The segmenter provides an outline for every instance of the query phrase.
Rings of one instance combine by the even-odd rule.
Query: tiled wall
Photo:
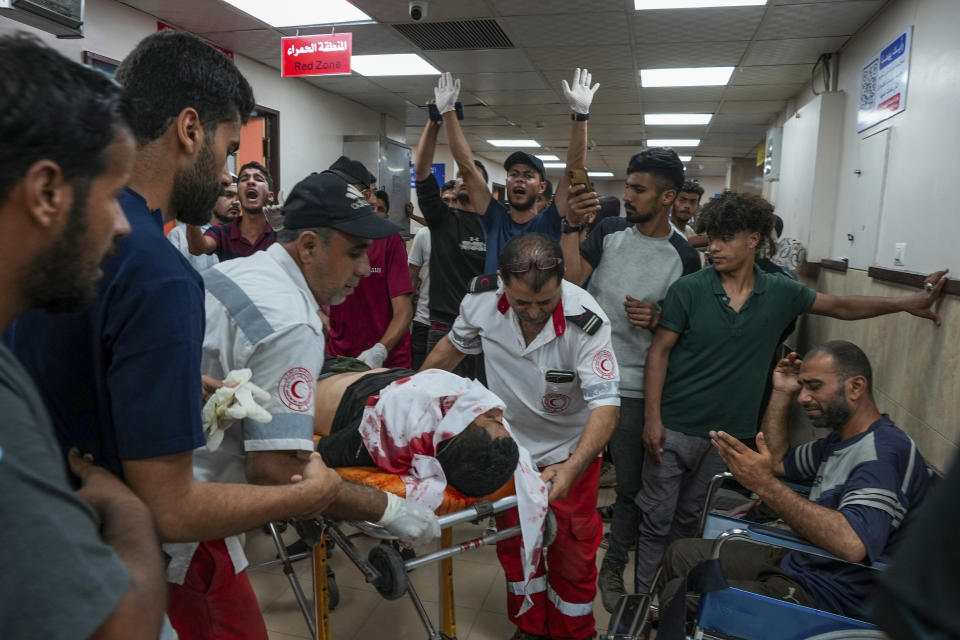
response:
[[[960,447],[960,309],[960,297],[949,295],[941,299],[938,310],[944,322],[938,329],[931,321],[903,313],[850,322],[809,314],[800,324],[796,339],[801,352],[819,343],[834,339],[848,340],[860,346],[870,359],[874,372],[874,396],[880,411],[886,413],[915,440],[928,463],[940,470],[945,470]],[[822,269],[815,279],[805,283],[820,292],[834,295],[899,296],[915,294],[919,290],[872,280],[864,271],[852,269],[844,273]]]

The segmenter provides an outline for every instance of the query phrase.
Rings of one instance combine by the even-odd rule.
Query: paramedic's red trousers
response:
[[[181,640],[267,640],[268,636],[259,605],[246,572],[235,573],[234,566],[223,540],[201,542],[192,559],[183,585],[168,583],[168,612],[172,625]]]
[[[558,531],[556,541],[546,550],[546,570],[542,561],[534,575],[532,599],[534,606],[521,616],[516,615],[523,601],[523,578],[520,554],[521,538],[517,536],[497,543],[497,553],[508,583],[508,613],[513,623],[528,633],[546,636],[558,640],[580,640],[593,637],[595,630],[593,611],[597,573],[595,558],[602,536],[601,518],[596,509],[601,461],[598,457],[573,485],[565,498],[552,502],[550,506],[557,519]],[[517,510],[513,509],[496,518],[498,530],[518,524]]]

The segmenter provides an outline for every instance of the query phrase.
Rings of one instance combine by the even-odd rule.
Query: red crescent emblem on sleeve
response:
[[[596,375],[603,379],[610,380],[616,377],[616,368],[614,356],[609,350],[601,350],[593,357],[593,370]]]
[[[299,393],[297,389],[299,385],[304,384],[304,380],[296,380],[291,386],[290,390],[292,395],[296,398],[301,400],[305,397]]]
[[[306,369],[301,367],[294,367],[282,375],[278,383],[277,392],[278,397],[283,404],[292,411],[301,412],[312,412],[313,406],[314,383],[312,374]]]

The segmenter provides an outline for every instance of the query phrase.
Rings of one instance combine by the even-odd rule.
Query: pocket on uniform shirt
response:
[[[556,368],[546,368],[540,367],[540,382],[541,394],[540,407],[543,412],[550,414],[557,414],[564,413],[572,403],[576,393],[579,393],[579,380],[576,372],[571,370]],[[564,379],[570,377],[568,381],[557,381],[558,377]],[[548,375],[556,380],[552,381],[548,380]]]

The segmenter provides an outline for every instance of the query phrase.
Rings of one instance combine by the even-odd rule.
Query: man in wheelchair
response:
[[[838,560],[736,541],[725,544],[719,560],[729,586],[851,617],[863,617],[868,593],[875,579],[869,565],[888,555],[900,540],[928,489],[926,465],[914,442],[877,408],[872,395],[872,370],[864,351],[849,342],[831,341],[812,349],[801,361],[795,352],[779,361],[773,375],[773,392],[754,451],[724,431],[711,431],[712,442],[738,481],[772,507],[789,526],[811,543],[837,556]],[[688,570],[711,556],[712,540],[683,539],[670,546],[664,559],[660,600],[664,606],[679,589]],[[794,398],[800,404],[815,427],[832,429],[827,437],[790,448],[787,433],[788,411]],[[777,476],[796,482],[813,481],[809,499],[786,486]],[[687,610],[695,609],[696,597],[688,595]]]

